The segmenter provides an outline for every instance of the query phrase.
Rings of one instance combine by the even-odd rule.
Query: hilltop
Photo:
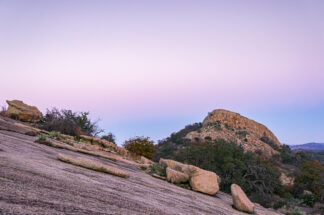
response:
[[[183,142],[187,140],[191,142],[209,140],[223,140],[226,142],[233,143],[243,148],[245,152],[260,153],[266,157],[270,157],[276,154],[279,154],[278,150],[281,148],[281,144],[277,138],[266,126],[240,115],[240,114],[226,110],[220,109],[216,109],[208,114],[202,123],[195,123],[195,124],[186,126],[185,128],[178,132],[171,134],[167,145],[162,143],[158,145],[162,152],[164,147],[169,148],[171,147],[173,152],[180,148],[181,148]]]
[[[323,151],[324,149],[324,143],[319,143],[311,142],[313,143],[309,143],[298,145],[291,145],[290,148],[295,151]]]

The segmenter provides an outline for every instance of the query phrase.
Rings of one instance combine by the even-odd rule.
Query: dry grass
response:
[[[86,158],[80,157],[73,157],[58,153],[60,154],[57,155],[57,159],[64,162],[79,166],[89,169],[93,170],[110,174],[121,177],[125,178],[129,178],[130,177],[129,174],[122,171],[116,168],[97,162],[91,160]]]

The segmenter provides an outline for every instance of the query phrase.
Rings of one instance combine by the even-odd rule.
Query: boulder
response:
[[[184,164],[173,160],[163,159],[161,158],[159,162],[160,166],[163,168],[171,168],[171,169],[185,174],[189,176],[189,181],[191,186],[193,190],[211,195],[213,195],[217,193],[219,189],[220,178],[218,177],[216,173],[198,168],[198,167],[191,165]]]
[[[293,185],[294,183],[294,178],[292,177],[288,177],[285,173],[281,173],[281,175],[279,179],[282,185],[286,186]]]
[[[34,106],[30,106],[26,104],[21,101],[17,100],[9,101],[7,100],[8,105],[9,105],[7,110],[5,114],[9,117],[13,117],[17,119],[18,120],[26,122],[37,122],[41,119],[42,115],[42,114],[38,109],[38,108]]]
[[[253,213],[254,209],[254,205],[248,198],[244,192],[241,188],[241,187],[235,184],[232,184],[231,186],[231,190],[233,202],[234,206],[237,210],[249,213]]]
[[[160,158],[160,159],[159,163],[162,168],[166,168],[169,167],[174,170],[179,171],[183,173],[185,173],[189,175],[190,174],[189,171],[189,165],[185,164],[172,160]]]
[[[189,180],[189,175],[186,174],[179,171],[174,170],[169,167],[167,167],[166,170],[167,180],[171,182],[172,183],[176,184],[188,182]]]
[[[190,186],[191,186],[193,190],[212,195],[216,194],[219,190],[219,185],[220,181],[218,176],[213,172],[204,170],[194,166],[190,165]]]
[[[140,159],[140,163],[143,164],[149,164],[150,165],[155,163],[151,160],[150,160],[143,156],[141,156]]]

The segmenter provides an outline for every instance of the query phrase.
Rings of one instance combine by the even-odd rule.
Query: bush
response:
[[[323,164],[318,161],[308,161],[304,163],[303,163],[299,172],[295,180],[295,184],[294,186],[295,190],[298,190],[300,194],[302,190],[309,190],[313,192],[316,196],[319,201],[323,202],[324,200],[324,164]],[[298,194],[298,192],[295,193]]]
[[[49,132],[49,137],[56,140],[60,141],[65,140],[65,137],[59,133],[54,131],[50,131],[52,132]]]
[[[44,144],[45,145],[52,146],[51,142],[47,141],[47,136],[43,134],[39,134],[38,137],[38,139],[34,141],[37,143]]]
[[[166,169],[161,167],[159,164],[155,163],[153,164],[151,164],[148,169],[149,173],[152,174],[156,174],[163,177],[166,177]]]
[[[135,153],[135,154],[143,156],[149,159],[153,159],[153,155],[156,149],[155,150],[154,142],[148,137],[136,137],[128,140],[123,144],[123,147],[129,151]]]
[[[313,194],[303,194],[301,197],[301,198],[303,201],[302,203],[306,206],[313,207],[316,201],[316,196]]]
[[[114,144],[116,144],[115,135],[114,135],[110,132],[107,134],[102,136],[101,138],[106,140]]]
[[[89,118],[89,112],[82,112],[78,113],[70,110],[58,110],[56,107],[51,110],[47,110],[46,116],[43,116],[39,123],[39,128],[50,131],[56,131],[65,134],[78,137],[82,134],[90,135],[95,136],[99,133],[103,132],[103,130],[100,130],[98,126],[97,127],[97,122],[92,122]]]

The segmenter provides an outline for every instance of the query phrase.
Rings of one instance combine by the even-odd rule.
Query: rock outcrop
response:
[[[25,122],[36,122],[40,120],[42,116],[42,114],[38,109],[38,108],[34,106],[30,106],[22,102],[23,101],[15,100],[9,101],[7,100],[8,105],[9,105],[7,110],[5,113],[6,116],[15,118],[16,119]]]
[[[294,185],[294,179],[293,177],[289,177],[284,173],[282,172],[279,179],[280,179],[281,184],[286,186],[290,186]]]
[[[217,140],[222,139],[229,142],[232,142],[238,145],[242,146],[245,151],[256,152],[260,152],[267,157],[271,156],[278,153],[274,148],[280,148],[281,144],[273,133],[265,126],[252,120],[242,116],[240,114],[225,110],[217,109],[208,114],[208,115],[204,120],[202,124],[202,128],[198,131],[193,131],[187,134],[186,138],[193,140],[198,139],[206,139]]]
[[[179,162],[171,160],[161,158],[159,163],[163,168],[175,170],[173,171],[169,171],[169,177],[167,171],[167,176],[170,181],[172,182],[171,178],[174,177],[174,181],[178,180],[182,182],[186,182],[186,178],[190,179],[189,180],[190,185],[193,190],[207,194],[212,195],[216,194],[219,190],[219,186],[220,180],[219,176],[216,175],[216,173],[202,169],[192,165],[183,164]],[[182,173],[181,176],[176,172]]]
[[[235,184],[232,184],[231,187],[232,198],[234,206],[236,209],[244,212],[253,213],[254,209],[254,205],[248,198],[244,192],[241,188],[241,187]]]

